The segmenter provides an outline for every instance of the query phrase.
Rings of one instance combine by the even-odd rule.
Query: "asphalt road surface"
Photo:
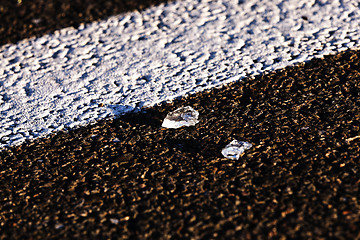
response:
[[[254,239],[360,239],[360,129],[360,52],[354,49],[344,52],[266,74],[186,97],[173,102],[125,115],[115,119],[105,119],[88,126],[59,132],[48,137],[3,149],[0,154],[0,239]],[[1,43],[8,43],[86,21],[90,21],[128,10],[139,9],[152,3],[148,1],[135,6],[124,1],[39,1],[11,3],[0,2]],[[181,106],[190,106],[199,111],[199,123],[192,127],[173,129],[160,128],[167,113]],[[230,160],[223,157],[220,152],[233,138],[254,144],[237,160]],[[30,23],[25,16],[48,19],[38,26]]]

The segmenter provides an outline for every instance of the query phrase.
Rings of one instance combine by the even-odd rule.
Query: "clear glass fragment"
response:
[[[177,109],[174,111],[169,113],[164,120],[162,124],[162,127],[167,128],[179,128],[185,126],[193,126],[199,122],[198,119],[199,113],[191,107],[189,106],[185,106],[187,107],[182,107]]]
[[[225,147],[222,151],[223,156],[229,159],[236,160],[238,160],[239,159],[241,154],[246,150],[250,149],[252,147],[252,143],[234,140],[232,142]]]

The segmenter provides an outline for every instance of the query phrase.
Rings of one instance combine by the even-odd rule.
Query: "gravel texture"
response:
[[[117,14],[133,10],[141,10],[147,7],[158,4],[162,2],[166,2],[166,0],[138,0],[134,1],[130,0],[30,0],[0,0],[0,44],[14,43],[22,39],[41,35],[52,32],[59,29],[72,26],[76,28],[82,23],[90,22],[108,17]]]
[[[117,238],[160,239],[179,238],[208,239],[212,238],[243,239],[293,238],[310,239],[360,239],[359,157],[360,137],[359,125],[360,51],[349,51],[342,54],[313,60],[308,63],[198,94],[175,102],[124,116],[114,120],[104,120],[90,126],[59,133],[51,137],[0,152],[0,199],[1,238],[15,239],[26,238],[41,239],[59,238],[96,239]],[[195,127],[168,129],[161,128],[162,121],[167,113],[187,104],[200,112],[199,122]],[[221,149],[234,139],[248,141],[254,145],[238,160],[228,160],[221,156]]]
[[[136,113],[131,113],[116,119],[103,120],[86,127],[61,132],[48,138],[39,139],[14,148],[7,148],[0,152],[0,239],[190,239],[271,239],[360,239],[360,166],[359,161],[360,127],[360,51],[348,51],[341,54],[313,60],[305,64],[249,79],[205,92]],[[7,1],[0,1],[0,38],[3,43],[50,31],[62,21],[60,17],[54,17],[55,10],[44,12],[45,23],[31,30],[27,16],[48,7],[45,1],[22,2],[17,8]],[[199,111],[199,123],[193,127],[174,129],[160,128],[166,114],[182,106],[190,106]],[[224,159],[220,150],[234,139],[250,142],[254,146],[245,152],[239,160]],[[79,20],[71,13],[65,11],[63,22],[70,24]],[[88,9],[90,5],[79,1],[62,1],[64,6],[79,3],[83,9]],[[98,18],[94,13],[102,8],[94,7],[86,21]],[[52,9],[62,9],[58,2]],[[105,8],[111,12],[116,7],[112,6]]]

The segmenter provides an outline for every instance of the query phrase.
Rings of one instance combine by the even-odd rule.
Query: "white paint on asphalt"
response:
[[[357,0],[247,0],[243,1],[239,0],[184,0],[150,8],[142,12],[134,12],[112,17],[106,20],[80,26],[78,29],[67,28],[39,38],[24,40],[18,43],[0,47],[0,146],[19,144],[25,140],[45,135],[65,127],[73,127],[86,124],[95,120],[124,113],[143,106],[150,106],[180,96],[236,81],[246,77],[281,68],[328,54],[359,47],[360,25],[360,6]]]

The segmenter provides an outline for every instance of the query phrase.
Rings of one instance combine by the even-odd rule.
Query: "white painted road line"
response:
[[[18,43],[0,47],[0,147],[18,144],[25,140],[45,135],[62,128],[82,125],[98,119],[123,113],[143,105],[148,106],[180,96],[238,80],[246,76],[281,68],[328,54],[359,47],[360,25],[360,7],[357,0],[334,0],[330,1],[314,0],[251,0],[247,1],[231,0],[216,1],[206,0],[195,1],[185,0],[150,8],[140,13],[134,12],[112,17],[106,20],[81,26],[77,29],[69,28],[35,39],[24,40]]]

